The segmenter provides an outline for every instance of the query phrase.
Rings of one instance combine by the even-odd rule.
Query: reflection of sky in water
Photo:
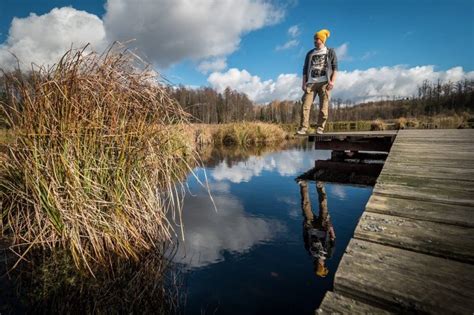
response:
[[[264,313],[281,314],[312,314],[327,290],[332,288],[334,273],[371,192],[370,188],[325,183],[328,200],[328,206],[337,237],[335,254],[327,263],[330,272],[327,278],[318,278],[314,275],[312,259],[304,247],[300,190],[294,179],[314,166],[314,161],[318,159],[329,159],[330,151],[290,149],[261,156],[252,156],[242,161],[224,161],[206,170],[217,211],[214,207],[206,191],[191,176],[188,181],[191,192],[185,198],[183,215],[185,234],[185,243],[180,245],[175,259],[187,268],[187,303],[185,312],[189,314],[212,313],[223,314],[260,314]],[[311,182],[308,187],[313,210],[317,213],[318,202],[315,184]],[[203,170],[197,170],[198,177],[203,178]]]
[[[277,174],[281,176],[296,176],[312,167],[316,158],[328,158],[328,152],[322,151],[302,151],[295,149],[286,151],[268,154],[263,156],[252,156],[229,167],[224,160],[212,169],[207,169],[209,186],[211,190],[215,207],[206,191],[190,178],[190,186],[195,190],[186,195],[184,203],[183,220],[185,231],[185,241],[179,248],[175,260],[185,264],[188,268],[201,267],[223,260],[224,251],[235,253],[243,253],[249,250],[252,246],[262,243],[270,242],[278,233],[285,232],[285,223],[262,216],[258,217],[246,212],[242,203],[237,196],[230,194],[231,184],[251,181],[253,177],[261,176],[264,171]],[[299,217],[298,199],[290,196],[281,196],[276,200],[292,206],[289,215],[294,218]],[[200,180],[204,179],[203,170],[196,170]],[[255,198],[258,198],[258,190],[265,187],[257,187]]]
[[[295,149],[286,151],[274,153],[259,157],[255,156],[251,156],[247,160],[239,162],[230,167],[223,161],[211,171],[211,177],[217,181],[227,180],[234,183],[247,182],[254,176],[260,176],[263,171],[277,172],[280,176],[296,176],[309,169],[314,165],[314,160],[319,159],[328,159],[330,154],[326,151],[300,151]]]
[[[229,186],[220,182],[211,184],[212,193],[215,207],[206,192],[202,191],[193,197],[188,195],[185,199],[186,206],[183,217],[183,221],[185,229],[185,242],[179,249],[175,259],[189,267],[200,267],[223,260],[223,252],[243,253],[249,250],[253,245],[269,241],[278,233],[284,231],[284,225],[276,220],[253,217],[245,213],[242,203],[236,198],[226,193]]]

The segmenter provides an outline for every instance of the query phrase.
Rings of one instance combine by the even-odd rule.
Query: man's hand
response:
[[[332,90],[334,86],[334,82],[333,81],[329,81],[326,87],[326,90],[330,91],[331,90]]]

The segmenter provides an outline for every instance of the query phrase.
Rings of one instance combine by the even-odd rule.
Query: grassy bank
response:
[[[293,135],[287,132],[279,125],[259,122],[242,122],[240,123],[218,124],[192,124],[190,131],[190,135],[196,144],[232,145],[244,146],[270,144],[288,139]]]
[[[469,128],[474,128],[474,118],[467,114],[465,115],[460,115],[446,116],[442,115],[438,116],[425,116],[412,118],[401,117],[397,119],[386,120],[378,119],[370,121],[346,121],[328,122],[327,124],[326,131],[330,132],[335,131],[358,131],[381,130],[415,129],[446,129]]]
[[[35,246],[47,249],[61,248],[69,252],[75,265],[91,269],[91,264],[109,262],[112,256],[138,260],[141,254],[155,248],[160,243],[171,239],[175,232],[167,218],[167,212],[180,212],[178,184],[189,171],[188,163],[195,156],[186,136],[187,116],[156,81],[151,72],[136,67],[138,62],[130,53],[113,51],[101,56],[69,52],[55,65],[49,68],[37,68],[28,73],[15,72],[5,75],[8,93],[6,102],[2,106],[13,141],[7,141],[8,149],[0,171],[0,198],[2,205],[1,233],[11,239],[13,248],[22,256]]]

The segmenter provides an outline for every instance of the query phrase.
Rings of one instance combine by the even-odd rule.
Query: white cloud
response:
[[[269,80],[263,81],[260,77],[251,75],[248,71],[232,68],[225,72],[213,72],[208,78],[208,83],[219,92],[223,92],[227,86],[233,89],[247,94],[250,99],[258,103],[266,103],[275,100],[292,100],[301,97],[301,79],[295,74],[282,74],[278,76],[276,80]]]
[[[64,7],[60,9],[56,8],[45,14],[40,16],[33,13],[25,18],[14,18],[11,24],[7,40],[0,47],[0,66],[6,69],[10,69],[16,65],[16,61],[11,53],[15,54],[23,66],[29,67],[30,63],[43,64],[52,64],[58,61],[61,56],[72,46],[78,48],[90,43],[94,49],[102,49],[104,44],[105,34],[104,26],[101,19],[92,14],[69,7]]]
[[[298,25],[294,25],[292,26],[288,29],[288,33],[290,36],[290,37],[294,38],[299,36],[300,35],[300,31]]]
[[[73,43],[76,48],[89,43],[93,44],[93,48],[100,51],[107,45],[115,41],[129,42],[129,46],[137,48],[139,54],[144,55],[146,60],[163,68],[186,59],[198,61],[206,60],[199,65],[200,72],[221,71],[226,68],[225,57],[238,49],[242,36],[247,33],[279,22],[283,18],[285,9],[265,0],[222,0],[218,1],[198,0],[193,1],[185,0],[108,0],[105,6],[106,10],[103,20],[95,15],[69,7],[57,8],[46,14],[39,16],[33,13],[25,18],[14,18],[12,22],[7,40],[0,47],[0,67],[14,67],[15,59],[9,52],[13,53],[26,65],[32,62],[40,64],[53,64]]]
[[[293,39],[288,41],[284,44],[282,45],[279,45],[275,48],[277,51],[284,50],[297,46],[299,43],[299,41],[297,40]]]
[[[260,0],[221,0],[217,1],[199,0],[192,1],[186,0],[158,0],[154,1],[140,0],[108,0],[104,20],[109,40],[124,40],[137,39],[134,43],[147,57],[151,61],[160,66],[165,67],[186,59],[199,60],[209,58],[226,56],[238,49],[242,34],[279,22],[284,16],[283,9],[279,8],[268,1]]]
[[[281,45],[277,45],[275,49],[277,51],[286,50],[296,46],[299,44],[299,40],[297,40],[297,38],[300,34],[300,31],[298,25],[293,25],[287,31],[290,38],[285,44]]]
[[[474,80],[474,71],[465,72],[462,67],[454,67],[445,71],[436,71],[434,66],[430,65],[409,68],[401,65],[390,67],[370,68],[366,70],[339,71],[332,97],[346,100],[350,99],[359,102],[377,100],[393,97],[409,97],[417,94],[417,89],[425,80],[435,83],[438,79],[442,82],[455,82],[465,79]],[[214,72],[209,76],[208,81],[212,87],[221,92],[228,86],[240,92],[244,92],[254,101],[258,103],[264,103],[274,100],[298,100],[302,97],[301,84],[301,78],[295,74],[280,74],[277,78],[264,81],[259,77],[252,75],[247,71],[233,68],[224,73]]]
[[[221,71],[227,68],[227,65],[226,58],[217,58],[210,60],[206,60],[202,62],[198,65],[198,70],[203,73],[206,74],[210,72],[219,71]]]
[[[334,97],[339,97],[343,99],[352,99],[356,101],[365,101],[378,100],[394,96],[399,97],[409,97],[416,94],[419,86],[426,80],[433,82],[437,81],[438,79],[442,82],[455,82],[465,78],[474,79],[474,71],[466,72],[460,67],[455,67],[445,71],[436,71],[433,65],[408,68],[404,66],[399,65],[392,67],[370,68],[366,70],[344,71],[340,71],[336,83],[334,93]]]
[[[347,43],[344,43],[340,46],[336,48],[335,49],[336,55],[338,60],[341,61],[348,61],[352,60],[352,57],[349,56],[348,51],[349,43],[345,42]]]

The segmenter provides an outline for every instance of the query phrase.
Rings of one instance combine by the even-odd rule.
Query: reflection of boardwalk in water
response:
[[[333,292],[328,293],[321,306],[321,311],[358,312],[380,312],[376,306],[387,310],[400,312],[409,311],[435,313],[472,313],[474,308],[474,153],[472,149],[474,144],[474,130],[408,130],[399,132],[362,217],[336,273]]]

